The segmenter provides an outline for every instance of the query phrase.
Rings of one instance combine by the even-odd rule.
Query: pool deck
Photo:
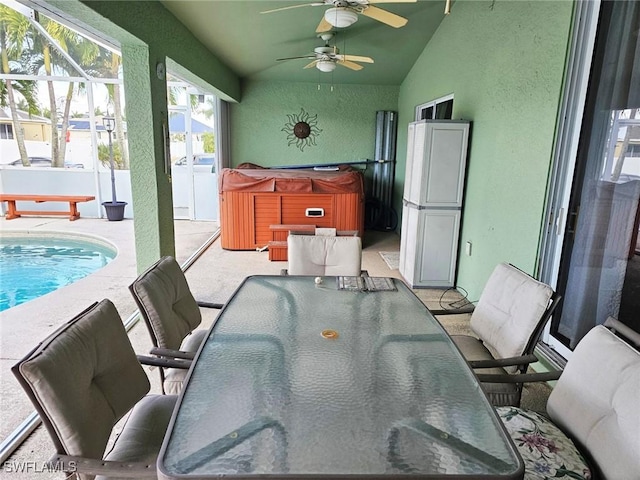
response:
[[[137,310],[127,286],[137,277],[135,255],[133,221],[111,222],[99,219],[81,219],[72,223],[67,218],[23,217],[15,220],[0,219],[0,231],[4,233],[17,231],[35,233],[53,232],[76,233],[98,237],[116,246],[118,251],[116,258],[106,266],[92,274],[72,284],[33,300],[0,313],[0,433],[2,440],[15,429],[34,409],[9,369],[55,329],[94,302],[107,298],[113,301],[124,320]],[[217,228],[218,224],[211,222],[175,221],[176,257],[182,263],[207,240]],[[43,462],[49,459],[55,450],[44,428],[38,428],[23,447],[8,461],[30,461]],[[139,322],[129,333],[136,352],[145,353],[152,345],[143,322]],[[60,478],[60,474],[40,473],[9,473],[0,466],[0,478],[10,478],[16,480],[23,478]],[[154,388],[158,388],[157,372],[149,372]]]
[[[10,371],[10,367],[26,354],[51,332],[95,301],[108,298],[114,303],[124,320],[136,313],[135,303],[127,288],[137,276],[135,256],[133,221],[112,222],[102,219],[83,219],[73,222],[60,218],[24,217],[16,220],[0,219],[0,232],[18,231],[41,232],[73,232],[101,237],[118,247],[118,256],[105,267],[70,285],[39,298],[0,313],[0,434],[2,440],[17,427],[34,409]],[[254,274],[279,274],[287,262],[269,262],[267,252],[223,250],[217,240],[203,254],[186,273],[190,288],[198,300],[224,303],[246,276]],[[9,472],[0,464],[0,479],[6,478],[11,480],[61,478],[59,473],[36,471],[54,454],[54,447],[45,429],[40,427],[34,432],[17,452],[8,460],[12,466],[27,462],[32,470],[22,473]],[[399,236],[394,233],[370,232],[366,231],[363,244],[363,267],[372,276],[400,277],[398,270],[389,268],[378,252],[399,252]],[[181,264],[203,245],[218,227],[217,223],[178,220],[173,224],[176,235],[176,258]],[[144,355],[152,345],[145,324],[141,320],[129,333],[135,351]],[[454,315],[446,318],[443,324],[450,333],[468,333],[468,315]],[[414,291],[427,306],[438,308],[442,290],[422,289]],[[159,393],[159,379],[157,371],[147,369],[154,393]],[[216,310],[204,318],[202,327],[207,327],[215,317]]]

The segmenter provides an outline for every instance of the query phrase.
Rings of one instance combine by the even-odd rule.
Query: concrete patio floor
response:
[[[118,248],[118,255],[111,263],[91,275],[57,291],[0,313],[0,435],[4,440],[34,409],[10,371],[10,367],[26,354],[51,332],[95,301],[107,298],[114,302],[123,320],[136,313],[136,307],[127,287],[137,276],[134,246],[133,221],[111,222],[98,219],[83,219],[73,222],[63,219],[32,217],[24,217],[16,220],[0,219],[0,230],[4,232],[25,231],[37,233],[52,232],[72,232],[99,237],[112,243]],[[287,262],[269,262],[267,252],[223,250],[216,240],[185,273],[194,296],[199,300],[224,303],[246,276],[254,274],[279,274]],[[0,465],[0,478],[29,479],[61,478],[60,474],[38,471],[54,452],[53,444],[44,428],[39,427],[8,461],[13,466],[26,462],[31,466],[31,472],[8,472],[7,465]],[[380,251],[399,251],[399,236],[394,233],[366,232],[363,244],[363,267],[372,276],[400,277],[398,270],[391,270],[380,255]],[[177,220],[174,225],[176,236],[176,258],[181,264],[195,252],[217,229],[217,223]],[[129,332],[135,351],[144,355],[152,345],[145,324],[141,321]],[[468,333],[468,315],[453,315],[441,321],[449,333]],[[531,394],[524,394],[523,405],[543,412],[547,391],[532,386]],[[441,308],[439,302],[444,290],[432,289],[414,290],[418,296],[428,307]],[[153,392],[159,393],[158,372],[148,368]],[[203,319],[203,326],[208,328],[218,311],[212,311]],[[454,292],[447,292],[448,302],[456,298]]]

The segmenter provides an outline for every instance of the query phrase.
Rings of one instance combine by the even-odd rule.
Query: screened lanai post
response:
[[[144,45],[122,44],[123,74],[129,142],[131,182],[137,267],[140,273],[160,258],[166,255],[175,256],[175,245],[172,190],[169,176],[165,171],[165,141],[162,124],[168,124],[167,105],[167,88],[165,76],[157,74],[164,69],[155,66],[165,63],[165,57]]]
[[[229,153],[230,137],[229,114],[229,103],[216,96],[216,110],[215,133],[216,143],[215,147],[216,153],[217,171],[221,172],[222,168],[227,168],[231,166],[228,151]]]

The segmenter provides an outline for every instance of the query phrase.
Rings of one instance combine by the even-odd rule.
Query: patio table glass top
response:
[[[363,280],[355,277],[249,276],[226,304],[197,355],[186,382],[158,460],[160,478],[250,478],[262,476],[269,478],[371,478],[407,476],[414,478],[441,478],[448,475],[469,478],[523,478],[523,464],[472,372],[446,332],[419,299],[400,280],[386,279]]]

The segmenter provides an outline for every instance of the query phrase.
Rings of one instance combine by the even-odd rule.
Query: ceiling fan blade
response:
[[[374,61],[372,58],[364,56],[348,55],[336,55],[336,59],[343,60],[355,62],[374,63]]]
[[[276,61],[282,61],[296,59],[301,59],[316,58],[316,56],[314,55],[307,55],[305,56],[301,56],[282,58],[276,59]]]
[[[308,64],[304,67],[302,68],[306,69],[315,67],[319,60],[315,59],[317,60],[315,60]]]
[[[369,0],[368,3],[370,4],[389,3],[415,3],[418,1],[416,0]]]
[[[370,5],[362,11],[362,15],[369,17],[386,24],[395,28],[399,28],[407,24],[408,20],[405,18],[390,12],[374,6]]]
[[[358,64],[357,64],[350,61],[342,60],[338,60],[336,64],[341,65],[355,71],[361,70],[364,67]]]
[[[260,12],[261,14],[265,14],[277,12],[292,9],[303,7],[312,6],[322,6],[326,4],[323,2],[313,2],[315,3],[301,4],[288,6],[274,9]]]
[[[332,26],[323,16],[316,29],[316,33],[322,33],[330,31],[333,27]]]

